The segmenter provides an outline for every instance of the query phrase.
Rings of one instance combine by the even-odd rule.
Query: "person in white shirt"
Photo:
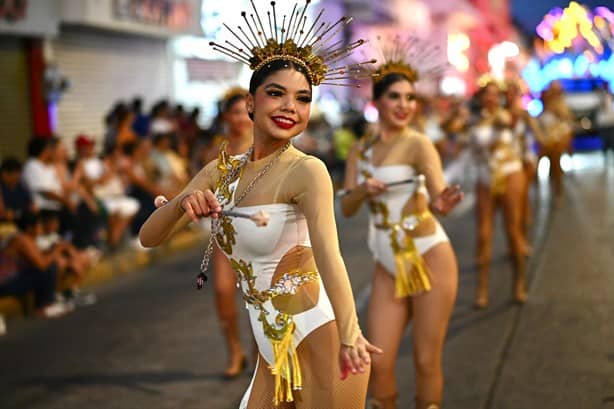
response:
[[[64,234],[72,232],[76,218],[77,203],[71,199],[71,195],[66,195],[62,187],[61,180],[54,165],[54,147],[57,139],[49,137],[34,137],[30,142],[28,146],[29,158],[24,167],[23,174],[23,179],[26,186],[32,194],[34,205],[38,210],[48,210],[56,213],[60,219],[61,223],[61,233]]]

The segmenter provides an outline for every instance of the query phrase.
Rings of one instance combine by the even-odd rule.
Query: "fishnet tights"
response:
[[[248,403],[247,409],[364,409],[370,368],[360,375],[349,375],[346,380],[341,381],[338,360],[338,353],[340,345],[337,328],[334,321],[325,324],[308,335],[300,344],[297,349],[301,366],[303,379],[303,389],[295,394],[295,401],[290,403],[282,403],[276,407],[273,403],[274,391],[274,379],[269,370],[265,361],[260,357]]]

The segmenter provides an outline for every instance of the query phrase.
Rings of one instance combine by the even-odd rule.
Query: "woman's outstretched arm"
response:
[[[192,220],[199,217],[206,216],[210,213],[209,204],[214,204],[210,201],[213,196],[211,192],[214,188],[214,175],[217,161],[213,161],[200,171],[186,186],[181,193],[171,200],[165,205],[160,207],[153,212],[141,227],[139,234],[139,238],[143,247],[154,247],[159,245],[176,231],[185,226]]]

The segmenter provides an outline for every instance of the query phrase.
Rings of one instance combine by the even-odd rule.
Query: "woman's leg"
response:
[[[237,281],[236,274],[232,268],[227,258],[216,245],[213,253],[214,263],[213,272],[214,276],[215,300],[218,317],[229,355],[228,366],[224,373],[225,376],[230,377],[238,376],[245,366],[245,356],[241,344],[239,332],[238,313],[236,303],[236,298],[237,290],[236,285]]]
[[[117,213],[109,213],[107,221],[107,243],[112,249],[116,245],[117,241],[118,232],[120,227],[119,222],[120,224],[120,215]]]
[[[281,403],[277,406],[274,405],[275,387],[275,381],[266,361],[260,356],[258,360],[258,364],[255,371],[247,400],[247,405],[246,409],[295,409],[294,402],[290,403]]]
[[[525,242],[527,242],[527,252],[529,253],[531,250],[528,244],[527,234],[532,223],[532,210],[529,193],[532,185],[533,185],[536,175],[536,167],[533,162],[529,162],[524,165],[524,170],[525,182],[523,192],[523,203],[522,220],[521,225],[523,229],[525,237]]]
[[[448,324],[455,302],[458,285],[458,268],[452,245],[448,242],[439,244],[423,255],[432,277],[432,289],[428,292],[412,298],[413,316],[412,330],[414,342],[414,359],[416,370],[416,401],[418,409],[427,408],[434,404],[439,405],[442,398],[443,385],[442,360],[443,347]]]
[[[367,367],[365,372],[357,375],[350,375],[342,382],[339,367],[339,351],[340,345],[336,323],[331,321],[310,333],[299,345],[297,351],[301,367],[302,383],[302,390],[294,392],[294,402],[284,402],[277,406],[273,404],[275,392],[275,381],[265,360],[260,356],[248,400],[247,409],[308,409],[323,408],[364,409],[370,368]]]
[[[549,153],[548,157],[550,161],[550,180],[552,184],[552,189],[554,196],[554,202],[556,206],[559,206],[561,203],[563,191],[563,171],[561,165],[561,160],[562,152],[558,148],[553,150]]]
[[[295,401],[296,409],[334,408],[353,409],[364,409],[368,385],[370,367],[365,367],[365,372],[354,375],[350,374],[345,380],[341,380],[341,373],[339,367],[339,353],[340,343],[336,323],[332,321],[323,325],[308,335],[300,344],[297,349],[300,362],[303,381],[302,390],[295,394]]]
[[[372,374],[369,384],[370,394],[374,401],[378,401],[381,409],[396,409],[397,386],[395,372],[398,351],[403,334],[411,315],[411,307],[409,298],[395,298],[395,277],[380,264],[376,263],[372,292],[368,310],[368,338],[371,343],[383,349],[383,354],[372,355]]]
[[[478,183],[476,190],[476,194],[477,202],[476,207],[477,215],[477,247],[476,251],[477,255],[478,279],[475,301],[475,306],[479,308],[484,308],[488,305],[489,285],[489,270],[492,250],[491,247],[495,199],[492,195],[489,186]]]
[[[505,225],[509,245],[513,260],[514,268],[514,297],[517,302],[524,302],[526,299],[526,279],[525,274],[526,244],[521,224],[521,205],[523,198],[524,177],[523,173],[519,171],[508,176],[505,193],[502,197]]]

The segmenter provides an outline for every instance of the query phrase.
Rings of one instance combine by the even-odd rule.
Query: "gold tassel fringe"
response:
[[[417,295],[431,290],[431,283],[425,263],[418,251],[412,238],[407,235],[404,248],[395,248],[396,279],[395,282],[395,294],[397,298]]]
[[[293,343],[293,335],[295,327],[294,321],[288,327],[284,335],[279,341],[275,340],[271,340],[275,362],[270,367],[271,372],[275,378],[275,392],[274,403],[276,406],[283,402],[290,402],[294,401],[293,391],[302,389],[302,379],[300,366],[297,353]]]

